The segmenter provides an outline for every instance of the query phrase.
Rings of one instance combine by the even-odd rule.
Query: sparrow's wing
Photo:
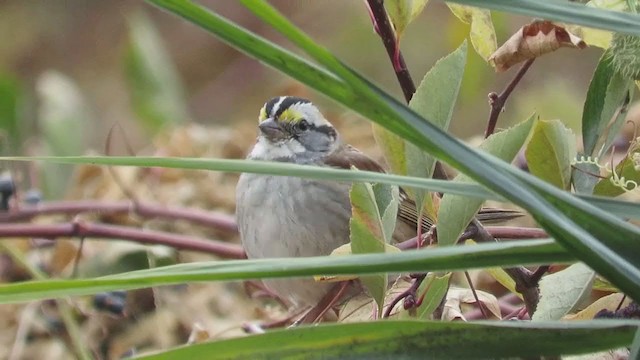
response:
[[[345,169],[350,169],[355,166],[359,170],[385,173],[385,171],[381,165],[357,149],[349,145],[343,145],[335,151],[328,155],[324,159],[324,163],[328,166]]]
[[[334,167],[348,169],[355,167],[360,170],[386,173],[381,165],[357,149],[349,145],[343,145],[338,149],[324,159],[324,164]],[[400,187],[400,202],[398,210],[398,219],[415,229],[417,228],[417,223],[418,219],[415,202],[409,198],[404,190]],[[433,224],[432,220],[425,217],[422,218],[423,230],[427,231]]]
[[[325,164],[334,167],[348,169],[355,167],[360,170],[385,173],[381,165],[357,149],[349,145],[344,145],[325,158]],[[400,189],[400,202],[398,210],[398,219],[415,229],[417,228],[418,218],[418,214],[415,203],[401,187]],[[517,210],[493,208],[482,208],[477,215],[476,218],[483,223],[487,223],[504,221],[523,216],[523,213]],[[433,220],[423,215],[422,220],[423,233],[429,230],[433,224]]]

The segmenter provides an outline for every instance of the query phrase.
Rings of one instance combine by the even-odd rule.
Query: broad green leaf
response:
[[[129,18],[130,40],[125,60],[127,79],[131,88],[132,104],[137,116],[149,130],[156,132],[166,125],[177,124],[188,120],[183,88],[177,72],[156,29],[149,18],[143,12],[138,12]]]
[[[38,111],[38,120],[44,141],[46,152],[52,155],[63,156],[80,155],[86,147],[86,136],[91,118],[89,110],[81,91],[71,79],[64,75],[54,71],[47,71],[38,78],[36,85],[40,105]],[[46,163],[42,172],[44,179],[44,193],[50,197],[59,197],[63,196],[72,173],[67,170]]]
[[[3,134],[0,134],[0,149],[4,152],[8,151],[11,153],[16,154],[22,145],[20,120],[20,103],[22,95],[22,88],[17,79],[4,73],[0,73],[0,130]]]
[[[448,272],[443,274],[437,274],[432,272],[427,275],[427,277],[418,289],[417,293],[418,297],[424,295],[422,302],[417,310],[416,318],[426,320],[430,319],[433,313],[440,304],[446,295],[449,288],[449,284],[452,273]]]
[[[427,73],[421,82],[410,102],[409,107],[441,129],[447,130],[449,126],[461,84],[467,57],[467,44],[465,40],[454,52],[439,60]],[[426,153],[410,142],[406,142],[404,146],[406,151],[407,175],[418,177],[428,178],[432,176],[436,161],[434,157]],[[411,188],[411,194],[416,201],[418,213],[422,215],[426,208],[428,217],[433,218],[437,215],[427,211],[433,208],[426,200],[431,199],[427,192]]]
[[[574,162],[572,172],[572,183],[575,190],[578,194],[592,194],[596,184],[599,180],[600,168],[597,164],[589,162],[579,161],[581,162]],[[584,154],[580,154],[576,157],[584,159]]]
[[[602,144],[597,155],[599,158],[603,158],[609,155],[611,147],[618,137],[623,126],[625,125],[629,106],[628,105],[635,93],[635,82],[631,79],[622,78],[619,74],[615,74],[608,88],[607,98],[604,106],[607,107],[609,102],[614,102],[619,100],[621,98],[614,98],[609,94],[621,93],[622,103],[617,107],[614,115],[611,120],[607,125],[601,137]]]
[[[407,161],[405,155],[405,143],[402,138],[379,125],[373,123],[372,128],[374,137],[376,142],[382,151],[385,159],[392,173],[402,175],[407,175]]]
[[[398,187],[385,184],[374,184],[373,186],[374,194],[376,198],[376,204],[381,213],[381,223],[386,244],[392,243],[392,237],[395,229],[399,204],[400,200]]]
[[[632,80],[622,78],[620,74],[616,74],[611,64],[611,54],[607,50],[602,56],[593,76],[587,95],[584,106],[582,118],[582,135],[584,147],[584,153],[591,156],[596,155],[602,151],[606,151],[606,148],[601,149],[597,149],[596,145],[619,108],[625,103],[625,99],[632,84]],[[617,132],[615,126],[608,131],[611,132]]]
[[[539,321],[558,320],[576,308],[591,293],[591,289],[595,276],[595,272],[583,263],[577,263],[559,272],[543,277],[539,284],[540,290],[540,299],[536,311],[532,317],[532,321]]]
[[[422,12],[428,1],[429,0],[386,0],[384,5],[392,22],[398,38],[402,36],[407,26]]]
[[[350,199],[352,207],[352,216],[350,222],[350,230],[351,250],[353,254],[385,253],[385,246],[391,242],[395,224],[399,200],[399,191],[397,187],[385,184],[353,183],[350,192]],[[378,316],[381,317],[387,288],[388,278],[387,274],[369,275],[360,279],[378,305]]]
[[[454,15],[463,22],[470,25],[470,37],[474,50],[487,62],[489,57],[497,50],[497,40],[491,16],[491,12],[489,10],[459,5],[451,3],[447,3],[447,5]]]
[[[605,178],[600,180],[596,185],[594,189],[594,194],[613,197],[638,188],[640,183],[640,171],[639,160],[636,159],[640,157],[640,146],[636,151],[629,153],[615,168],[615,172]]]
[[[570,129],[566,128],[563,123],[557,120],[549,121],[538,121],[533,130],[532,136],[526,148],[525,154],[528,167],[531,173],[544,180],[562,189],[568,190],[570,186],[572,169],[571,164],[572,160],[576,158],[576,146],[573,134]]]
[[[449,194],[445,194],[442,198],[438,215],[437,231],[438,233],[438,244],[443,246],[455,244],[459,236],[460,236],[481,206],[483,202],[482,200],[476,200]],[[498,133],[494,134],[488,138],[480,145],[480,149],[509,162],[514,158],[528,137],[532,128],[536,122],[536,116],[532,115],[529,119],[513,127]],[[461,173],[452,181],[457,182],[468,182],[473,181],[467,176]]]
[[[132,272],[97,278],[69,280],[53,279],[46,281],[32,281],[0,285],[0,303],[18,302],[77,295],[85,295],[105,291],[133,289],[190,282],[242,280],[262,278],[293,277],[348,274],[355,275],[363,274],[442,271],[446,271],[493,266],[531,265],[546,263],[562,263],[571,261],[575,258],[551,240],[536,240],[534,241],[514,241],[507,243],[482,244],[472,247],[451,247],[431,249],[427,251],[407,251],[400,253],[370,254],[361,255],[276,259],[225,261],[218,261],[182,264]]]
[[[638,322],[609,320],[573,323],[473,322],[393,321],[340,324],[322,324],[317,326],[275,330],[262,334],[180,347],[156,354],[142,355],[137,359],[157,360],[168,359],[343,359],[425,359],[426,353],[429,359],[514,358],[538,358],[544,356],[555,357],[565,354],[579,354],[626,346],[633,342]]]

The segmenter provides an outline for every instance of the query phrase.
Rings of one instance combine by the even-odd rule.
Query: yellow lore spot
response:
[[[263,106],[260,111],[259,116],[259,122],[260,122],[264,121],[267,117],[266,108]]]

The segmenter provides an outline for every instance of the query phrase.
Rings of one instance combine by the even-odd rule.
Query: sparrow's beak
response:
[[[275,142],[282,140],[286,137],[283,130],[280,126],[277,121],[272,118],[268,118],[259,124],[259,128],[262,134],[268,139]]]

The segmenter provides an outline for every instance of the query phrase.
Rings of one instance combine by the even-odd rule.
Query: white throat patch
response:
[[[270,142],[261,135],[248,157],[249,159],[266,160],[272,160],[286,158],[292,158],[299,154],[303,153],[307,150],[296,140],[290,139],[274,144]]]

